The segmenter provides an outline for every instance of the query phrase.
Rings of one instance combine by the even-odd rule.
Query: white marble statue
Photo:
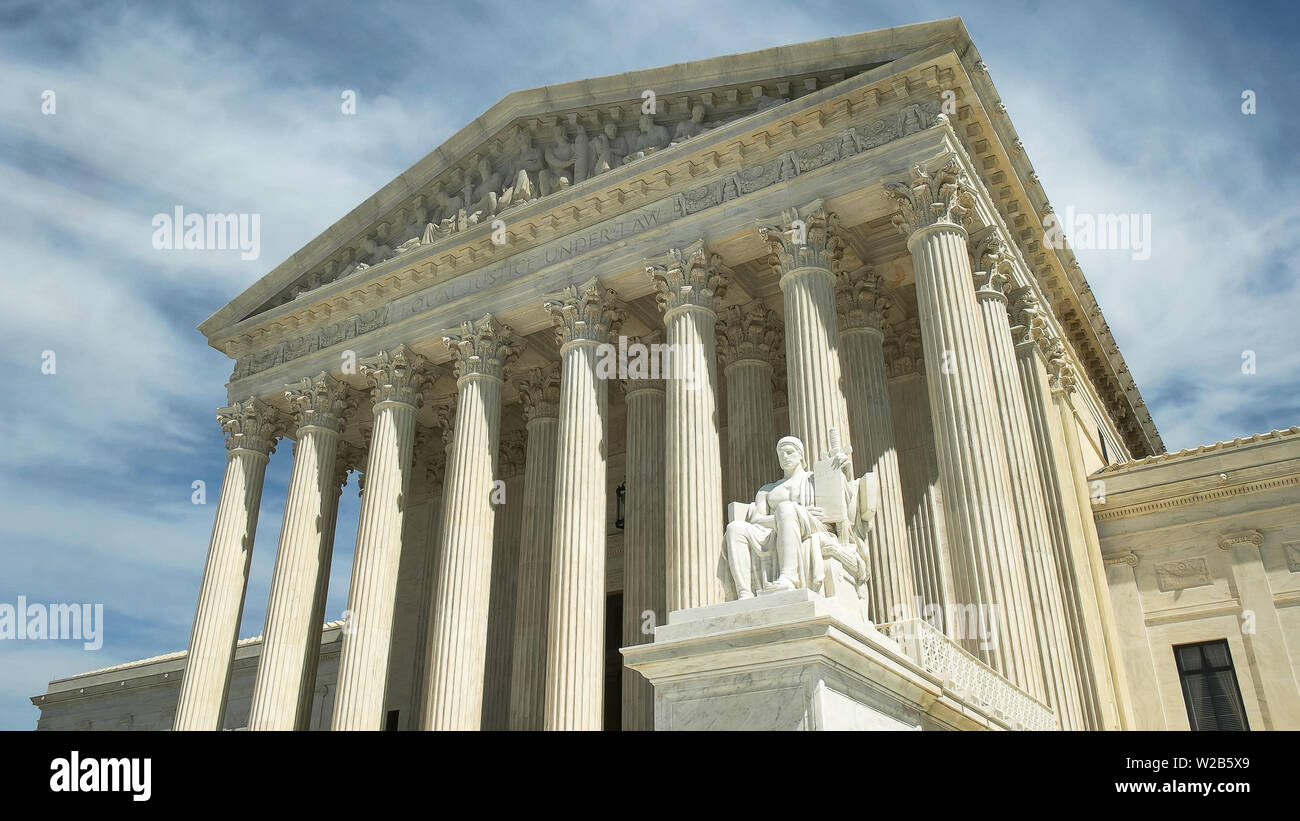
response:
[[[777,442],[777,458],[785,476],[760,488],[752,504],[732,503],[731,520],[726,529],[718,573],[728,600],[745,599],[768,592],[805,588],[828,595],[849,592],[865,602],[869,567],[866,538],[871,527],[879,496],[877,479],[871,471],[854,480],[849,454],[838,447],[838,436],[832,431],[832,452],[809,470],[802,442],[795,436],[784,437]],[[837,585],[827,564],[838,563],[841,578],[848,578],[851,591],[826,589]]]

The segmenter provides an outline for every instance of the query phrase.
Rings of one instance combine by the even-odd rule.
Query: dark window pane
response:
[[[1215,668],[1220,668],[1231,667],[1231,662],[1228,647],[1226,643],[1213,643],[1202,646],[1208,666]]]
[[[1217,641],[1181,646],[1174,648],[1191,729],[1196,731],[1231,730],[1249,730],[1227,640]]]
[[[1185,672],[1199,670],[1201,667],[1201,652],[1199,644],[1175,648],[1176,655],[1180,671]]]

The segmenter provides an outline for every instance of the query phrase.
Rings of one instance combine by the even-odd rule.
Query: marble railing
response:
[[[1037,730],[1056,730],[1059,726],[1053,710],[986,665],[923,619],[909,619],[876,626],[879,630],[898,642],[909,657],[926,670],[942,677],[946,689],[1006,722],[1014,729]]]

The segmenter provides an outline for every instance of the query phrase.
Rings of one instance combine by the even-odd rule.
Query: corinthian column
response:
[[[1089,623],[1096,662],[1094,674],[1100,681],[1101,719],[1105,729],[1128,729],[1136,726],[1127,697],[1128,686],[1099,543],[1092,514],[1091,501],[1072,402],[1070,396],[1076,388],[1076,377],[1072,366],[1068,363],[1063,343],[1059,339],[1048,343],[1048,368],[1052,375],[1049,384],[1056,413],[1057,430],[1061,438],[1063,460],[1059,469],[1059,475],[1067,491],[1072,491],[1076,521],[1080,531],[1076,546],[1084,549],[1073,560],[1086,619]]]
[[[496,514],[492,555],[491,590],[482,720],[482,728],[488,730],[503,730],[508,729],[513,647],[522,515],[524,505],[525,433],[521,428],[502,433],[493,503]]]
[[[444,335],[443,341],[456,355],[458,397],[456,419],[447,470],[439,568],[429,655],[432,660],[429,695],[423,725],[427,729],[478,729],[481,722],[490,595],[495,510],[491,501],[497,456],[504,366],[515,355],[512,331],[487,314],[477,321],[464,323],[458,333]]]
[[[837,293],[844,388],[851,435],[856,445],[853,455],[855,476],[871,470],[879,481],[880,499],[868,540],[871,570],[869,614],[876,624],[923,615],[911,612],[917,592],[910,552],[884,354],[882,321],[890,305],[882,281],[868,265],[839,273]]]
[[[455,415],[455,393],[448,401],[437,404],[431,408],[439,433],[436,439],[430,434],[422,444],[417,435],[417,460],[423,462],[426,480],[430,490],[426,524],[427,546],[420,568],[419,613],[416,618],[416,633],[413,641],[412,668],[411,718],[407,726],[413,729],[422,727],[431,683],[430,644],[429,638],[434,622],[434,600],[436,593],[446,496],[444,486]],[[422,450],[423,460],[418,455]]]
[[[527,435],[518,578],[516,597],[509,726],[513,730],[541,730],[543,726],[547,647],[547,628],[551,578],[551,541],[553,536],[559,401],[559,368],[553,364],[543,368],[531,369],[520,375],[517,383]]]
[[[1068,631],[1063,596],[1039,469],[1033,452],[1032,435],[1012,340],[1004,288],[1014,272],[1013,259],[996,233],[983,245],[983,269],[975,274],[976,292],[987,341],[997,402],[996,407],[1004,438],[1030,596],[1038,636],[1047,702],[1052,706],[1062,729],[1085,729],[1078,674]]]
[[[718,322],[718,353],[727,385],[728,469],[726,486],[730,497],[723,501],[752,501],[760,487],[781,474],[775,455],[772,388],[775,363],[780,356],[783,343],[779,315],[756,300],[744,306],[732,306],[724,311]]]
[[[923,603],[922,617],[949,635],[944,610],[954,604],[950,544],[945,535],[940,473],[935,449],[919,324],[914,316],[892,324],[885,346],[889,365],[891,410],[899,456],[899,470],[904,508],[908,517],[908,531],[914,581]]]
[[[1102,693],[1110,686],[1099,618],[1094,614],[1090,618],[1083,591],[1092,587],[1080,576],[1076,556],[1085,558],[1087,549],[1068,471],[1068,457],[1057,411],[1052,402],[1045,360],[1040,350],[1046,334],[1038,302],[1031,289],[1026,287],[1013,292],[1011,310],[1016,357],[1034,459],[1042,486],[1042,495],[1060,587],[1068,641],[1080,682],[1080,711],[1085,729],[1101,730],[1105,727]]]
[[[222,730],[233,659],[243,607],[266,466],[276,438],[281,434],[281,424],[274,410],[253,397],[218,411],[217,419],[226,435],[227,463],[197,605],[174,723],[175,730]]]
[[[851,434],[842,387],[838,327],[832,266],[842,253],[842,245],[834,233],[836,218],[817,201],[798,212],[791,210],[782,214],[780,226],[759,228],[760,234],[771,250],[770,264],[779,273],[784,302],[785,340],[790,431],[803,442],[810,463],[830,450],[830,429],[838,429],[843,447],[850,448]]]
[[[672,370],[666,381],[666,471],[671,480],[666,496],[666,604],[669,612],[721,602],[722,587],[716,578],[721,529],[724,525],[722,502],[722,478],[718,421],[715,334],[715,299],[724,293],[728,272],[717,255],[711,255],[699,239],[684,249],[671,249],[660,264],[645,267],[655,285],[665,324],[667,345],[672,358]]]
[[[626,406],[626,500],[624,540],[623,647],[653,641],[653,626],[666,622],[665,585],[665,385],[662,379],[632,378],[623,381]],[[622,673],[622,730],[653,730],[653,686],[639,673],[624,666]],[[633,340],[646,345],[647,340]]]
[[[357,403],[348,396],[348,389],[324,371],[314,378],[305,378],[285,391],[297,421],[292,467],[266,617],[249,718],[249,730],[304,730],[310,722],[310,703],[303,704],[302,692],[313,690],[316,670],[307,666],[319,641],[320,624],[315,621],[319,594],[327,588],[320,580],[329,576],[339,489],[335,467],[339,436],[345,421],[345,413]]]
[[[601,726],[604,668],[605,578],[606,531],[607,375],[597,363],[610,360],[610,337],[621,327],[623,312],[616,302],[615,294],[593,279],[579,287],[570,286],[545,302],[556,326],[561,355],[561,375],[548,628],[544,728],[548,730],[599,730]]]
[[[402,345],[362,361],[361,368],[372,384],[374,421],[370,441],[348,602],[348,617],[342,644],[332,728],[336,730],[380,730],[384,725],[387,675],[404,517],[405,497],[409,489],[416,413],[426,381],[424,359]]]
[[[912,257],[939,463],[942,471],[947,535],[955,543],[957,600],[993,619],[993,642],[973,641],[971,624],[959,631],[968,649],[1031,694],[1042,695],[1042,677],[1006,456],[988,352],[973,291],[964,215],[974,206],[973,195],[956,159],[951,158],[933,175],[914,164],[910,184],[889,184],[885,192],[899,210],[893,221],[906,236]]]

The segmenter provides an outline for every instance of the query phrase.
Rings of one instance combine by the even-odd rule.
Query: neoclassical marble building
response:
[[[898,678],[903,725],[1121,729],[1179,725],[1178,671],[1149,638],[1191,611],[1139,600],[1129,569],[1166,549],[1124,534],[1110,512],[1132,495],[1164,447],[1072,251],[1045,242],[1043,220],[1052,209],[983,62],[960,21],[952,19],[512,93],[203,322],[199,330],[235,363],[220,420],[228,458],[188,651],[56,682],[40,697],[41,726],[291,729],[645,729],[655,726],[654,689],[619,653],[664,639],[668,615],[723,603],[718,571],[728,502],[749,500],[780,473],[773,445],[787,433],[804,442],[810,462],[838,448],[879,487],[864,558],[826,554],[828,585],[817,592],[864,606],[874,663]],[[263,636],[238,640],[265,469],[270,458],[293,459],[283,524],[276,556]],[[1286,617],[1274,615],[1251,726],[1296,726],[1294,669]],[[332,549],[338,498],[350,471],[364,478],[345,622],[323,623]],[[1300,595],[1277,568],[1261,570],[1238,558],[1238,606],[1292,605]],[[926,632],[925,651],[909,655],[902,641],[907,624]],[[987,615],[982,637],[962,628],[967,613]],[[1097,515],[1093,473],[1112,487]],[[1228,535],[1231,552],[1260,543]]]

